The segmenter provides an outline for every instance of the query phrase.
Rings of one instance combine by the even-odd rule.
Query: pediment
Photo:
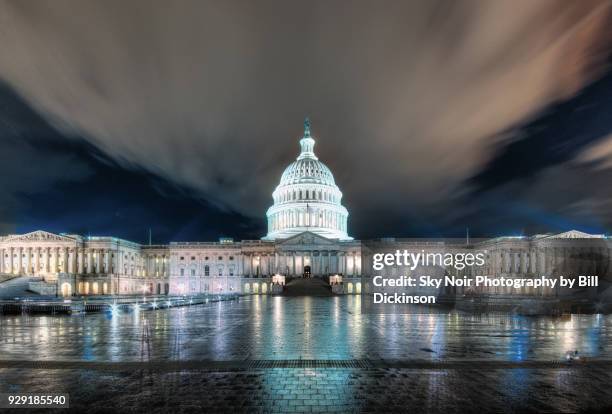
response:
[[[20,235],[12,235],[8,237],[3,241],[8,242],[16,241],[21,242],[29,242],[36,241],[34,242],[47,241],[53,241],[74,242],[75,240],[74,238],[66,236],[56,234],[40,230]]]
[[[603,235],[591,234],[575,230],[571,230],[569,231],[549,236],[548,238],[553,239],[580,239],[599,238],[603,238]]]
[[[329,239],[319,235],[312,232],[307,231],[286,239],[279,243],[279,245],[293,245],[336,245],[336,240]]]

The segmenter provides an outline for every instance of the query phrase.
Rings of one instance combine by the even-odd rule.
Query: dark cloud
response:
[[[0,235],[15,230],[17,212],[30,206],[24,202],[24,197],[47,191],[62,182],[72,182],[86,179],[92,171],[73,153],[54,150],[47,145],[52,141],[65,140],[65,138],[47,126],[45,122],[25,105],[4,85],[0,84]],[[43,199],[37,208],[47,208],[47,202]]]
[[[464,1],[385,2],[384,7],[374,2],[236,2],[64,1],[49,2],[0,1],[0,44],[4,58],[0,60],[0,75],[65,136],[88,141],[121,168],[145,172],[165,178],[215,206],[261,220],[284,165],[296,156],[301,119],[308,113],[313,118],[319,156],[333,169],[358,232],[366,236],[417,231],[434,233],[462,221],[450,205],[457,191],[471,191],[470,177],[496,169],[489,162],[501,152],[491,141],[553,103],[570,98],[606,70],[604,58],[610,47],[610,2],[601,0],[575,2],[541,1],[496,2]],[[372,216],[388,218],[373,225]]]

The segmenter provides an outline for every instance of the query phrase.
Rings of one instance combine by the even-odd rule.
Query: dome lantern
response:
[[[318,160],[314,153],[314,149],[315,141],[311,136],[310,127],[310,121],[308,117],[306,117],[304,123],[304,134],[300,142],[301,152],[298,159],[309,158],[313,158],[311,159]]]

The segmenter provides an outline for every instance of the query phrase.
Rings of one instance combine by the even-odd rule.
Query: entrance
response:
[[[304,266],[304,270],[303,277],[306,278],[310,278],[311,276],[311,266]]]

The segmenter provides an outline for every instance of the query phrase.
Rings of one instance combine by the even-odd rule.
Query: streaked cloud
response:
[[[393,212],[424,211],[443,202],[489,161],[500,132],[533,116],[548,104],[568,98],[603,73],[610,44],[610,1],[465,1],[375,2],[189,1],[80,1],[25,2],[0,0],[0,76],[67,136],[85,138],[122,165],[149,171],[192,189],[194,194],[227,209],[261,217],[284,165],[296,155],[302,117],[310,114],[321,158],[333,169],[351,210]]]

